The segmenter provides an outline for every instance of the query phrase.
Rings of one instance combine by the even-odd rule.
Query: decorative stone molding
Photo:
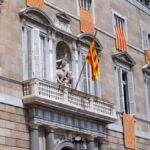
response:
[[[37,8],[29,7],[27,8],[26,8],[20,11],[19,14],[20,16],[23,20],[24,21],[27,19],[31,21],[31,22],[35,22],[41,25],[43,25],[50,28],[50,27],[53,28],[54,28],[53,22],[46,13],[42,10]]]
[[[57,19],[55,24],[58,28],[67,32],[72,33],[71,30],[70,26],[71,28],[70,24],[71,20],[69,16],[64,12],[59,12],[61,13],[57,13],[56,16]]]
[[[56,16],[56,18],[60,21],[64,22],[65,24],[69,24],[71,21],[70,17],[64,12],[60,12],[62,13],[57,13]]]
[[[144,74],[144,75],[148,75],[149,77],[150,73],[150,64],[147,64],[143,66],[142,70]]]
[[[84,33],[82,34],[81,34],[78,36],[79,38],[78,44],[81,45],[83,45],[89,47],[91,43],[91,42],[93,39],[93,35],[89,33]],[[97,51],[98,52],[102,51],[103,49],[103,47],[98,38],[95,38],[95,43]]]
[[[120,52],[122,53],[114,54],[112,57],[115,62],[118,62],[126,65],[130,67],[133,67],[136,63],[134,59],[126,52]]]
[[[62,140],[58,142],[55,149],[58,150],[60,150],[66,147],[72,150],[74,149],[74,147],[72,141],[70,140],[64,139],[66,140]]]
[[[141,10],[149,15],[150,15],[150,9],[145,6],[136,0],[126,0],[133,5]]]

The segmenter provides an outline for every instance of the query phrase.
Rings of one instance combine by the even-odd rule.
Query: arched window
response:
[[[28,8],[20,12],[20,17],[21,17],[23,21],[22,34],[22,39],[23,59],[23,79],[25,80],[33,78],[45,79],[49,79],[49,68],[50,64],[49,51],[49,45],[48,30],[48,26],[53,26],[51,21],[47,15],[43,11],[36,8]]]
[[[80,81],[80,85],[79,87],[81,91],[92,95],[100,97],[101,93],[100,82],[100,75],[96,81],[96,82],[95,84],[92,80],[91,65],[87,64],[85,64],[85,67],[84,67],[82,75]],[[85,59],[89,49],[91,43],[93,38],[92,35],[88,34],[84,34],[80,36],[81,46],[79,52],[79,68],[80,72],[79,70],[80,73],[82,69],[83,64],[84,66]],[[98,60],[100,60],[100,54],[99,52],[102,50],[102,46],[96,38],[95,42],[97,53]],[[100,69],[100,61],[99,62],[99,71]]]

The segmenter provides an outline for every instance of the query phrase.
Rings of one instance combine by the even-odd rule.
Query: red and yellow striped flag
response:
[[[96,50],[95,43],[94,39],[93,39],[88,52],[86,57],[85,62],[91,65],[92,79],[94,82],[95,82],[99,75],[99,73],[98,60]]]
[[[125,34],[122,28],[116,26],[115,28],[116,34],[116,49],[118,49],[120,51],[127,51],[127,43],[126,39]]]

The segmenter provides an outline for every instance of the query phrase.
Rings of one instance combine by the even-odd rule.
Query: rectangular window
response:
[[[124,19],[120,17],[115,14],[114,13],[115,24],[115,28],[116,26],[122,28],[124,31],[125,25],[125,20]]]
[[[24,55],[23,58],[24,63],[23,61],[24,67],[23,65],[24,74],[23,72],[24,78],[24,80],[30,79],[36,77],[42,79],[47,79],[47,65],[46,61],[48,60],[48,53],[47,55],[48,48],[47,50],[48,44],[48,39],[45,33],[41,32],[39,29],[27,26],[25,26],[23,30],[23,43],[22,41]]]
[[[124,16],[120,14],[114,10],[112,10],[112,17],[113,25],[114,35],[116,32],[115,31],[115,27],[120,27],[124,32],[126,37],[126,41],[128,39],[127,28],[127,18]]]
[[[142,45],[142,49],[145,50],[147,50],[150,45],[150,31],[148,31],[145,29],[141,29]]]
[[[79,3],[80,7],[84,8],[88,10],[91,10],[91,0],[79,0]]]
[[[143,5],[149,8],[150,8],[150,1],[148,0],[136,0],[139,2]]]
[[[123,98],[122,96],[124,103],[124,105],[125,113],[129,114],[130,112],[129,100],[128,89],[128,81],[127,72],[123,71],[122,72],[122,76],[121,80],[122,86],[122,92]]]
[[[92,80],[91,67],[91,65],[87,64],[86,63],[83,71],[82,76],[80,83],[80,87],[81,91],[85,92],[85,93],[99,97],[100,97],[101,93],[100,88],[100,77],[97,78],[99,79],[97,79],[95,84]],[[84,66],[86,54],[85,53],[81,53],[81,59],[82,65],[80,65],[81,67],[82,70],[83,64]]]
[[[146,78],[146,93],[147,97],[148,109],[148,113],[150,113],[150,78]]]
[[[117,88],[116,86],[117,98],[117,105],[118,111],[123,112],[125,112],[127,114],[135,114],[135,108],[134,91],[134,87],[133,83],[132,72],[129,70],[124,69],[118,66],[116,66],[116,80]]]

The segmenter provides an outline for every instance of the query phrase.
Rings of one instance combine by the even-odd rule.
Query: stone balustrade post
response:
[[[31,80],[31,87],[30,91],[31,89],[31,94],[33,95],[37,95],[35,96],[39,95],[39,80],[35,78],[36,79]]]

